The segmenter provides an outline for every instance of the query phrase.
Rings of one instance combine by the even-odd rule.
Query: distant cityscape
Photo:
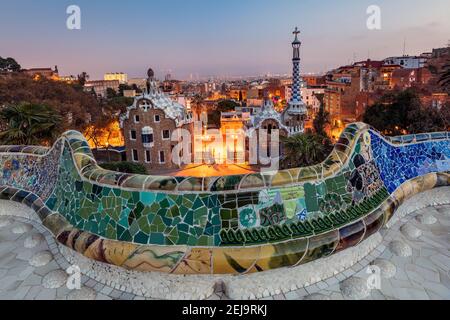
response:
[[[88,71],[77,75],[60,75],[58,66],[53,67],[24,69],[19,72],[36,80],[44,79],[63,83],[81,85],[82,91],[93,96],[99,101],[109,101],[114,98],[125,98],[114,111],[107,130],[94,123],[84,127],[84,132],[91,147],[96,150],[116,148],[120,155],[119,160],[140,163],[150,171],[178,170],[186,167],[173,162],[172,152],[175,147],[172,137],[176,129],[183,128],[192,135],[190,143],[191,160],[206,164],[222,164],[231,159],[242,167],[237,171],[260,169],[261,163],[249,167],[251,134],[258,136],[260,130],[279,130],[282,139],[299,134],[319,131],[313,122],[322,122],[323,130],[319,135],[330,139],[330,143],[336,142],[347,125],[362,121],[367,109],[389,93],[413,89],[418,96],[423,107],[437,112],[450,103],[449,93],[440,83],[440,77],[450,56],[450,47],[431,48],[429,52],[387,57],[382,60],[367,59],[338,67],[323,74],[304,74],[301,67],[299,30],[295,28],[293,46],[293,72],[289,75],[267,75],[233,79],[217,77],[201,80],[195,75],[184,81],[173,78],[172,73],[167,73],[162,80],[155,77],[154,65],[148,71],[148,78],[130,78],[125,72],[111,72],[104,74],[103,79],[90,79]],[[220,136],[214,138],[208,130],[219,130]],[[258,137],[255,141],[258,146],[269,149]],[[286,151],[281,143],[278,152],[282,156]],[[202,123],[200,130],[193,127],[196,121]],[[214,143],[217,139],[224,140],[222,144]],[[400,129],[399,133],[407,134],[406,129]],[[234,141],[225,141],[231,135]]]
[[[440,107],[449,101],[449,97],[437,83],[438,70],[442,69],[449,54],[449,47],[432,49],[428,52],[413,56],[394,56],[378,61],[368,59],[334,69],[322,75],[302,74],[301,87],[301,96],[308,108],[307,125],[317,112],[320,104],[324,103],[325,108],[330,114],[333,125],[338,130],[332,132],[335,139],[339,134],[339,129],[351,122],[360,120],[365,108],[385,91],[396,89],[401,90],[413,87],[423,90],[421,96],[425,103],[435,107]],[[174,100],[182,104],[189,109],[192,97],[197,94],[203,95],[210,111],[214,111],[214,103],[224,99],[230,99],[239,102],[242,107],[252,109],[259,108],[263,105],[264,92],[268,92],[276,107],[280,107],[290,100],[292,81],[292,75],[271,75],[247,77],[237,77],[226,80],[220,77],[212,77],[207,80],[198,80],[193,76],[191,80],[183,81],[173,79],[169,72],[163,79],[156,80],[161,90]],[[142,93],[146,86],[146,78],[129,78],[127,74],[122,72],[113,72],[104,74],[104,79],[90,79],[85,82],[84,89],[89,92],[93,91],[98,97],[106,97],[109,89],[116,93],[120,92],[124,97],[134,97]],[[58,68],[31,68],[22,72],[37,78],[42,77],[54,80],[64,81],[69,83],[77,81],[77,77],[72,75],[68,76],[59,75]]]

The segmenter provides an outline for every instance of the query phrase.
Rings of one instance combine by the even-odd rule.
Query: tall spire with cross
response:
[[[290,104],[297,106],[301,104],[301,96],[300,85],[301,81],[300,74],[300,51],[301,43],[297,36],[301,33],[300,32],[297,26],[293,32],[295,38],[292,43],[293,51],[293,74],[292,93],[290,101]]]
[[[282,115],[283,122],[288,126],[290,131],[290,135],[304,132],[304,125],[305,117],[307,113],[307,109],[305,104],[302,100],[301,95],[301,88],[300,65],[300,51],[301,43],[298,36],[300,32],[297,26],[293,32],[295,38],[292,43],[293,51],[293,67],[292,84],[291,97]]]

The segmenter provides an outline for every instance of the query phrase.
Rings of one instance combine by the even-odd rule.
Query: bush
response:
[[[146,168],[141,164],[134,163],[128,162],[109,162],[111,163],[106,163],[100,164],[101,167],[107,170],[115,171],[119,172],[135,174],[147,174]]]

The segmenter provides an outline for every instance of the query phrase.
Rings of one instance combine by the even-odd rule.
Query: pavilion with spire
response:
[[[291,98],[286,107],[283,111],[281,117],[283,122],[289,129],[289,135],[297,134],[304,132],[304,123],[307,113],[307,109],[306,105],[303,101],[301,95],[300,57],[300,51],[301,43],[298,37],[300,33],[299,29],[296,27],[293,33],[295,37],[294,41],[292,42],[293,52],[293,60],[292,91]]]
[[[267,128],[279,129],[288,136],[298,134],[304,132],[304,123],[307,112],[307,108],[301,97],[300,55],[300,51],[301,43],[298,38],[300,32],[297,27],[296,27],[293,33],[296,37],[292,43],[293,51],[293,68],[292,91],[291,97],[281,114],[276,111],[272,102],[268,96],[265,96],[261,111],[253,116],[251,123],[252,129]],[[266,123],[271,122],[271,125],[266,125]]]

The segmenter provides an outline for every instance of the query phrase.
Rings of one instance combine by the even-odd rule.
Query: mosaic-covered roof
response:
[[[147,107],[159,109],[164,112],[166,117],[171,119],[175,121],[178,127],[193,120],[190,112],[182,105],[174,101],[163,92],[161,91],[156,82],[151,78],[149,81],[149,91],[139,96],[135,97],[134,101],[132,105],[128,107],[126,112],[120,116],[120,124],[123,128],[123,122],[127,119],[129,119],[129,114],[131,110],[136,109],[144,104],[144,108]]]
[[[272,101],[269,99],[265,99],[262,106],[260,111],[256,115],[251,118],[252,124],[252,128],[255,129],[259,129],[265,120],[271,119],[278,123],[280,129],[284,129],[288,132],[289,132],[289,128],[282,122],[281,114],[274,109],[274,105]]]

